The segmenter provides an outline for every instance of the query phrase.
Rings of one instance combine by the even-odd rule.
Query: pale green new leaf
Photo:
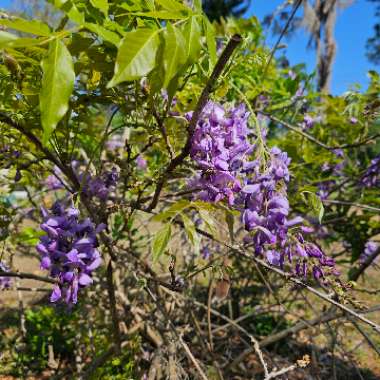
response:
[[[6,26],[8,28],[36,35],[43,36],[50,36],[51,32],[49,26],[42,22],[35,20],[25,20],[21,18],[14,18],[10,19],[0,19],[0,25]]]
[[[197,232],[194,224],[186,214],[181,214],[181,217],[183,221],[184,225],[185,231],[190,242],[194,247],[197,254],[199,252],[200,240],[200,238]]]
[[[104,40],[113,44],[117,47],[120,42],[120,38],[118,34],[111,31],[107,29],[100,25],[91,23],[86,23],[85,26],[86,28],[95,33]]]
[[[98,9],[106,16],[108,16],[108,13],[109,5],[107,0],[90,0],[90,2],[94,7]]]
[[[308,194],[307,201],[305,200],[306,203],[308,203],[314,214],[318,219],[321,224],[322,220],[324,213],[324,207],[322,202],[319,196],[312,192],[308,191],[302,191],[302,196],[304,193]]]
[[[226,210],[225,213],[226,222],[228,227],[229,234],[231,242],[234,242],[234,217],[233,213],[232,213],[228,210]]]
[[[55,39],[49,43],[48,55],[42,62],[42,68],[43,72],[42,85],[40,93],[40,102],[41,120],[44,132],[44,143],[46,143],[51,134],[68,109],[68,103],[74,87],[75,75],[72,58],[67,48],[61,40]]]
[[[215,30],[214,26],[210,23],[206,16],[205,15],[203,19],[204,21],[206,32],[206,41],[210,58],[211,68],[210,66],[210,71],[212,70],[215,65],[217,60],[216,45],[216,39]]]
[[[204,221],[207,228],[212,235],[215,235],[217,230],[216,229],[215,223],[211,216],[210,211],[207,211],[203,209],[198,209],[198,211],[202,220]]]
[[[181,2],[174,0],[155,0],[156,4],[159,5],[165,9],[172,12],[175,11],[181,11],[189,13],[192,10],[184,5],[183,4],[181,0]]]
[[[63,11],[67,15],[69,19],[82,26],[85,22],[85,18],[83,13],[81,13],[73,2],[69,0],[55,0],[54,3],[55,6]]]
[[[166,210],[159,214],[155,215],[152,219],[154,221],[162,221],[170,218],[172,219],[173,218],[180,213],[185,209],[191,206],[191,202],[187,200],[183,199],[178,201],[172,205]]]
[[[164,55],[163,59],[165,75],[164,73],[164,87],[167,88],[172,78],[174,78],[185,62],[186,61],[185,42],[184,38],[180,29],[175,27],[168,23],[167,26],[167,31],[165,34],[165,42]]]
[[[133,16],[147,17],[161,19],[172,19],[174,20],[185,19],[189,16],[179,13],[178,13],[167,11],[150,11],[148,12],[131,12],[130,15]]]
[[[9,44],[9,43],[14,41],[18,39],[18,37],[10,33],[4,31],[0,31],[0,48],[3,48]]]
[[[159,45],[158,30],[143,28],[127,33],[120,43],[115,65],[114,76],[108,84],[108,88],[112,87],[124,81],[130,81],[138,79],[148,74],[154,68],[156,55]]]
[[[195,11],[199,13],[202,13],[202,0],[194,0],[193,3]]]
[[[186,57],[188,64],[194,63],[198,59],[201,48],[201,28],[197,20],[197,16],[193,16],[188,19],[185,25],[184,30],[185,43]]]
[[[158,260],[160,256],[164,253],[170,240],[171,236],[171,223],[166,223],[163,228],[158,231],[155,235],[152,246],[153,254],[153,258],[156,262]]]

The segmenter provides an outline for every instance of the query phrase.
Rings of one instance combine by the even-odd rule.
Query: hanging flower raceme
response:
[[[289,170],[290,158],[278,148],[273,148],[267,154],[265,160],[261,157],[252,161],[247,160],[256,148],[248,142],[248,114],[242,106],[225,111],[221,105],[209,102],[198,123],[192,140],[191,155],[200,169],[195,179],[191,180],[191,185],[200,188],[199,196],[203,201],[216,202],[227,199],[229,205],[241,211],[241,217],[245,230],[250,233],[244,238],[244,242],[254,247],[255,254],[265,257],[270,264],[284,267],[286,261],[290,264],[297,275],[306,276],[309,271],[318,279],[324,278],[327,273],[334,273],[334,261],[326,256],[316,244],[305,241],[304,234],[312,231],[309,227],[302,225],[303,219],[299,216],[289,219],[290,208],[287,196],[287,184],[290,178]]]
[[[57,201],[53,206],[50,212],[42,208],[43,222],[40,228],[47,233],[40,238],[40,242],[36,247],[41,256],[41,268],[50,271],[50,276],[57,279],[57,285],[55,285],[50,298],[51,302],[55,302],[62,299],[68,304],[77,303],[77,296],[79,289],[83,288],[91,284],[93,281],[91,277],[92,272],[101,265],[101,258],[98,250],[97,235],[101,230],[105,228],[105,225],[94,226],[90,219],[79,220],[79,210],[72,206],[66,208],[63,202]]]
[[[10,277],[0,276],[0,289],[5,289],[10,288],[11,284],[11,279]],[[0,271],[5,272],[9,272],[10,270],[10,269],[5,263],[0,261]]]
[[[229,205],[234,205],[235,196],[241,189],[241,182],[239,178],[239,174],[242,170],[245,157],[253,151],[253,147],[248,143],[247,136],[249,131],[247,127],[247,122],[249,114],[243,105],[226,111],[221,105],[212,102],[208,102],[204,109],[202,116],[198,122],[193,135],[190,155],[197,165],[199,169],[198,175],[191,181],[191,185],[200,189],[199,198],[205,201],[216,202],[227,198]],[[191,117],[191,113],[187,116]]]
[[[79,164],[77,161],[73,161],[72,166],[76,175],[81,186],[82,192],[91,198],[95,197],[102,201],[106,201],[111,193],[116,187],[119,176],[116,168],[114,167],[109,171],[104,172],[104,173],[97,177],[93,176],[88,172],[81,172],[79,168]]]

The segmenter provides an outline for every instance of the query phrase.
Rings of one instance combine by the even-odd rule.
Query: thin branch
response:
[[[204,107],[209,99],[209,96],[217,80],[222,73],[230,58],[233,53],[242,40],[242,36],[235,34],[230,40],[219,58],[209,79],[201,94],[188,126],[188,133],[187,140],[181,152],[177,156],[172,159],[161,176],[157,183],[152,201],[146,209],[146,211],[151,211],[156,207],[162,190],[170,174],[174,171],[177,166],[181,165],[184,160],[190,153],[191,139],[197,123]]]
[[[380,212],[380,208],[375,207],[367,205],[351,202],[345,201],[335,200],[323,199],[325,200],[321,200],[325,203],[334,204],[351,206],[368,210],[378,212]]]
[[[261,113],[269,118],[273,121],[279,123],[290,130],[299,134],[311,141],[317,145],[327,150],[331,151],[334,148],[332,148],[315,138],[311,135],[305,132],[301,129],[292,125],[289,123],[280,119],[275,116],[259,111]]]
[[[263,78],[266,74],[271,62],[278,47],[283,37],[286,33],[289,27],[291,22],[295,15],[298,9],[302,2],[302,0],[298,0],[293,9],[292,12],[289,17],[286,24],[280,34],[278,39],[273,47],[268,61],[264,69]]]
[[[24,279],[32,279],[47,283],[56,284],[58,283],[58,280],[56,280],[29,273],[19,272],[8,272],[0,271],[0,277],[14,277]]]

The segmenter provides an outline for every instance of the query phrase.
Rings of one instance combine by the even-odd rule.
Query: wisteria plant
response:
[[[70,378],[115,378],[104,365],[113,357],[119,376],[127,373],[134,378],[152,379],[152,372],[162,365],[163,378],[241,378],[242,364],[250,374],[249,355],[257,355],[264,380],[306,367],[309,357],[288,359],[294,363],[277,374],[274,363],[262,353],[264,348],[311,326],[345,319],[370,327],[377,340],[380,328],[356,297],[357,282],[369,271],[376,270],[376,259],[380,253],[379,188],[380,177],[379,112],[380,77],[373,71],[367,91],[352,90],[338,97],[315,92],[312,78],[302,65],[291,67],[279,63],[265,44],[258,20],[227,20],[213,25],[203,13],[200,1],[157,0],[153,1],[50,1],[59,17],[47,22],[1,14],[0,47],[3,52],[3,64],[0,68],[0,237],[2,245],[0,257],[0,288],[7,291],[27,292],[19,281],[32,280],[44,287],[28,289],[49,293],[42,299],[59,313],[82,315],[71,322],[79,335],[75,346],[81,362],[61,357],[61,365],[54,367],[54,337],[49,338],[49,369]],[[287,321],[281,331],[261,335],[257,319],[260,312]],[[26,352],[27,332],[22,324],[19,350]],[[25,363],[17,369],[20,377],[33,374]],[[34,268],[23,267],[22,257],[34,258]],[[226,348],[231,326],[236,338]]]

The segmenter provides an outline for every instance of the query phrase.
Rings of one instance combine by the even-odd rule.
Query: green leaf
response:
[[[183,11],[188,13],[188,12],[192,10],[181,3],[183,1],[179,2],[175,0],[156,0],[155,3],[161,6],[165,9],[172,12],[175,11]]]
[[[226,221],[228,228],[231,242],[234,242],[234,217],[233,213],[232,213],[227,210],[226,209],[225,214]]]
[[[18,37],[10,33],[4,31],[0,31],[0,48],[2,48],[6,46],[11,42],[12,42],[18,39]]]
[[[49,26],[42,22],[35,20],[25,20],[21,18],[13,18],[11,19],[0,19],[0,24],[9,28],[12,29],[41,36],[50,36],[51,32]]]
[[[68,110],[68,105],[69,99],[74,87],[75,75],[72,58],[64,43],[58,39],[54,39],[49,45],[48,55],[42,62],[43,75],[40,96],[40,101],[41,119],[44,132],[44,143],[46,143],[57,124]]]
[[[193,3],[195,11],[199,13],[202,13],[202,0],[194,0]]]
[[[154,68],[156,55],[159,45],[158,30],[150,29],[137,29],[137,30],[127,33],[120,43],[115,67],[114,76],[108,84],[108,88],[112,87],[124,81],[130,81],[138,79],[146,75]]]
[[[107,0],[90,0],[90,2],[94,7],[98,9],[106,16],[108,16],[108,13],[109,5]]]
[[[186,200],[179,200],[168,208],[168,209],[161,213],[156,215],[151,219],[154,221],[161,221],[165,220],[169,218],[173,218],[180,213],[185,209],[191,206],[191,202],[190,202]]]
[[[154,238],[152,247],[153,251],[153,257],[154,261],[157,261],[162,254],[163,254],[166,249],[171,237],[171,223],[166,223],[163,228],[157,232]]]
[[[172,19],[174,20],[185,19],[189,16],[178,13],[167,11],[151,11],[149,12],[133,12],[129,14],[132,16],[147,17],[151,18],[164,19]]]
[[[68,0],[55,0],[54,3],[55,6],[63,11],[67,15],[69,19],[79,24],[79,25],[83,25],[85,22],[84,14],[80,12],[76,6],[72,1]]]
[[[308,203],[314,214],[318,219],[321,224],[324,213],[324,207],[322,202],[319,196],[309,191],[303,191],[302,194],[308,194],[307,199],[307,201],[304,196],[304,199],[306,203]]]
[[[210,211],[207,211],[203,209],[198,209],[198,211],[202,220],[205,222],[207,228],[212,235],[216,235],[217,230],[216,229],[215,223],[210,214]]]
[[[118,34],[111,31],[107,29],[100,25],[91,23],[86,23],[85,26],[87,29],[95,33],[104,40],[113,44],[116,46],[118,46],[121,40]]]
[[[199,53],[201,49],[201,28],[197,20],[197,16],[192,16],[186,23],[184,29],[185,44],[186,56],[187,62],[191,64],[197,60],[199,56]]]
[[[186,60],[185,41],[181,31],[177,28],[168,23],[167,26],[167,31],[165,34],[165,45],[163,61],[165,73],[164,76],[164,82],[163,86],[167,88],[172,78],[174,78]]]
[[[204,16],[203,20],[204,20],[206,32],[206,41],[210,58],[210,62],[211,64],[209,69],[212,70],[215,65],[217,61],[216,44],[216,39],[215,30],[214,26],[210,23],[206,16]]]
[[[197,232],[194,224],[186,214],[181,214],[181,217],[183,221],[184,225],[185,231],[190,242],[194,247],[197,253],[199,252],[200,240],[200,238]]]

